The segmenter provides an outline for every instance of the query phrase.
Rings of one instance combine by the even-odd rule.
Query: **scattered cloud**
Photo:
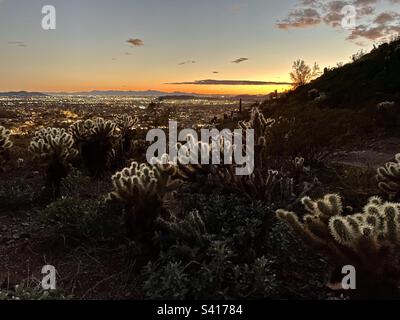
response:
[[[239,58],[232,61],[232,63],[234,63],[238,64],[249,60],[248,58]]]
[[[292,83],[286,82],[277,82],[263,81],[241,80],[220,80],[208,79],[206,80],[199,80],[187,82],[181,82],[167,83],[165,84],[182,85],[261,85],[292,85]]]
[[[288,13],[286,17],[276,23],[277,27],[284,30],[311,27],[324,24],[336,29],[342,28],[342,21],[348,16],[350,16],[350,12],[344,9],[349,5],[354,7],[356,23],[355,27],[347,31],[349,32],[347,39],[357,43],[364,43],[365,40],[372,41],[382,41],[387,40],[400,32],[400,14],[395,11],[387,10],[390,5],[400,4],[400,0],[349,0],[345,1],[341,0],[299,0],[294,8]],[[379,3],[384,4],[379,7]]]
[[[213,71],[213,74],[219,74],[219,72],[217,71]]]
[[[194,64],[197,62],[194,60],[187,60],[185,61],[178,64],[178,65],[182,66],[183,65],[190,64]]]
[[[144,41],[140,39],[135,39],[131,38],[126,41],[126,42],[136,47],[138,46],[142,46],[144,45]]]

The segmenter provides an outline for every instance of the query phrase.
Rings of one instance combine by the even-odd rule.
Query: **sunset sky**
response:
[[[322,67],[335,66],[337,62],[348,62],[351,55],[361,49],[370,50],[373,43],[400,31],[400,0],[362,0],[340,1],[298,0],[80,0],[0,0],[0,91],[11,91],[22,90],[47,92],[66,91],[71,92],[97,90],[152,90],[231,94],[260,94],[289,87],[278,83],[290,82],[289,74],[293,61],[300,58],[311,64],[315,61]],[[54,5],[57,11],[57,29],[46,31],[41,28],[42,5]],[[358,12],[356,29],[346,30],[339,25],[342,19],[341,8],[347,4],[353,4]],[[267,85],[262,82],[271,82],[276,84]]]

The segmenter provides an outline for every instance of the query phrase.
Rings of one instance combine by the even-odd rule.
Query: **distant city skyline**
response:
[[[400,32],[400,0],[354,0],[348,1],[332,0],[286,0],[282,1],[262,0],[117,0],[113,1],[101,0],[0,0],[0,48],[1,52],[0,73],[0,91],[73,92],[100,90],[139,91],[154,90],[166,92],[193,92],[207,94],[266,94],[275,90],[282,91],[290,88],[290,73],[293,60],[303,59],[310,65],[317,62],[322,68],[349,61],[349,57],[361,49],[370,50],[373,44]],[[56,8],[57,30],[42,30],[41,23],[43,16],[41,10],[44,5],[52,5]],[[343,8],[348,4],[353,5],[357,13],[355,29],[342,28]]]

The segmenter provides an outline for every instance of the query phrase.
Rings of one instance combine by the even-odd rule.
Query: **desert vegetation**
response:
[[[295,64],[296,88],[279,98],[248,105],[233,118],[220,113],[216,123],[203,116],[203,125],[195,121],[190,126],[195,130],[206,127],[255,130],[255,169],[250,176],[235,176],[235,164],[207,165],[181,165],[165,162],[146,163],[144,155],[147,129],[165,125],[169,119],[178,119],[178,114],[172,108],[167,111],[154,104],[138,113],[127,106],[116,108],[111,115],[104,106],[72,106],[67,110],[37,107],[42,122],[30,126],[24,117],[31,109],[17,108],[1,113],[0,142],[0,299],[225,299],[330,299],[399,298],[400,180],[400,140],[397,121],[389,123],[387,114],[396,114],[400,101],[399,86],[384,86],[383,81],[392,81],[400,66],[395,41],[360,57],[349,64],[327,71],[317,79],[318,67],[310,68],[300,61]],[[45,262],[56,266],[60,278],[58,291],[43,292],[36,281]],[[357,290],[345,290],[341,287],[342,267],[352,265],[357,272]],[[363,90],[364,100],[359,97],[359,82],[341,83],[355,72],[366,78],[376,67],[380,71],[365,84],[371,90]],[[210,144],[202,142],[199,147],[211,152]],[[149,121],[148,113],[156,116],[154,122]]]

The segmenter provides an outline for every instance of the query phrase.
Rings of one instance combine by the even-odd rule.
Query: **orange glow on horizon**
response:
[[[239,95],[243,94],[256,95],[266,95],[275,91],[284,92],[292,88],[290,85],[283,85],[275,86],[277,85],[262,86],[240,85],[235,86],[219,85],[174,85],[152,86],[109,86],[105,85],[97,86],[88,85],[69,87],[58,86],[50,86],[46,88],[13,88],[3,91],[14,91],[49,92],[49,93],[64,92],[68,93],[96,91],[145,91],[149,90],[154,91],[159,91],[169,93],[178,92],[217,95]]]

